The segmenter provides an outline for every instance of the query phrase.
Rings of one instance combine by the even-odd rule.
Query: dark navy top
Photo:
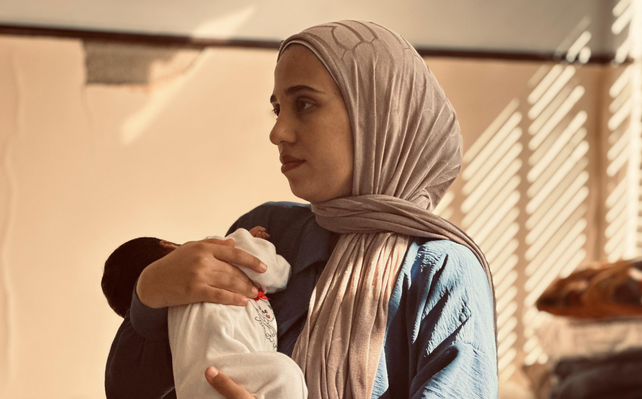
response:
[[[425,398],[497,398],[498,384],[492,301],[486,276],[477,258],[468,248],[450,241],[417,238],[412,241],[404,260],[390,301],[386,335],[372,395],[372,399]],[[292,274],[286,290],[269,295],[278,325],[278,350],[290,356],[305,321],[313,288],[331,253],[331,233],[318,225],[308,205],[285,202],[273,202],[261,205],[237,220],[227,233],[241,227],[249,229],[258,225],[266,228],[276,249],[292,266]],[[134,291],[131,308],[119,329],[113,342],[107,362],[105,383],[107,399],[174,398],[172,364],[167,325],[167,309],[153,309],[141,304]]]

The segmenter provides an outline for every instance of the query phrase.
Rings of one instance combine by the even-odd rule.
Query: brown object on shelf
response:
[[[537,399],[548,399],[553,385],[554,385],[554,377],[549,364],[544,364],[536,362],[535,364],[521,366],[529,382],[531,390]]]
[[[634,260],[621,261],[614,263],[600,263],[597,268],[591,268],[574,272],[570,276],[556,281],[550,285],[538,299],[536,303],[538,310],[547,312],[556,315],[580,318],[602,318],[616,316],[642,315],[642,257]]]

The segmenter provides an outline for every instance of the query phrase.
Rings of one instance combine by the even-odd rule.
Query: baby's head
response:
[[[106,261],[101,284],[103,292],[111,308],[120,316],[124,318],[130,306],[134,285],[145,267],[168,254],[177,245],[152,237],[143,237],[128,241],[115,250]]]

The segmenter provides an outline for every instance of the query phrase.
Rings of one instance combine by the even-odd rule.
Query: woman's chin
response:
[[[309,202],[312,203],[315,197],[316,196],[312,195],[304,190],[302,190],[290,181],[290,188],[293,195],[301,199]]]
[[[326,200],[323,195],[319,191],[314,189],[303,184],[298,184],[298,182],[288,179],[289,180],[291,192],[297,197],[303,200],[307,201],[311,203],[317,203]]]
[[[327,185],[311,184],[314,180],[311,178],[292,178],[291,175],[288,179],[291,192],[297,197],[314,204],[324,202],[336,198],[349,196],[351,193],[351,182],[347,180],[344,185],[340,187],[335,185]]]

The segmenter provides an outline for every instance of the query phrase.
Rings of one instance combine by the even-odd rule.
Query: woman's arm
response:
[[[263,204],[241,217],[229,229],[228,234],[240,227],[248,229],[258,225],[266,227],[272,234],[271,240],[278,249],[278,253],[284,256],[293,266],[297,265],[298,269],[293,271],[293,286],[288,290],[289,296],[279,292],[270,299],[277,314],[277,306],[281,311],[279,322],[279,345],[283,345],[287,352],[291,351],[299,331],[298,320],[305,315],[310,294],[327,258],[326,251],[328,233],[317,225],[309,207],[301,204],[279,202]],[[106,390],[108,399],[116,398],[139,399],[163,397],[167,389],[172,391],[174,385],[168,336],[166,308],[154,309],[142,304],[136,295],[132,297],[132,308],[120,328],[113,342],[106,369]],[[192,268],[185,268],[184,272],[194,277],[194,280],[180,278],[187,285],[186,291],[194,291],[205,273],[198,273]],[[301,314],[288,306],[290,298],[303,298],[307,301],[299,300]],[[175,287],[177,283],[171,279],[160,285],[171,288]],[[303,236],[312,245],[303,246]],[[145,297],[147,287],[141,287]]]
[[[497,375],[495,363],[491,358],[495,356],[476,348],[474,344],[469,342],[457,341],[457,331],[447,337],[442,346],[435,349],[418,363],[417,376],[412,380],[410,392],[413,392],[412,399],[433,399],[446,397],[496,399],[498,394],[497,387]]]
[[[171,354],[169,345],[167,325],[167,309],[153,309],[141,304],[134,291],[131,307],[119,329],[112,344],[106,366],[105,381],[105,390],[107,399],[162,398],[168,398],[176,396],[165,396],[169,391],[173,392],[174,383]]]
[[[132,300],[132,305],[121,326],[112,344],[106,367],[105,384],[107,398],[161,398],[174,386],[167,328],[167,306],[190,303],[209,302],[232,304],[245,304],[248,297],[256,297],[255,287],[246,276],[230,263],[242,265],[257,271],[262,270],[259,259],[231,246],[229,241],[204,240],[185,244],[163,258],[147,267],[140,276]]]
[[[457,244],[446,241],[430,242],[419,250],[415,262],[416,269],[412,280],[414,286],[409,297],[409,307],[413,314],[409,337],[410,354],[409,371],[412,378],[408,397],[415,399],[449,397],[474,398],[497,398],[498,388],[494,324],[494,313],[491,295],[486,277],[480,264],[469,250]]]
[[[233,264],[244,266],[261,274],[268,268],[259,259],[242,250],[234,248],[234,240],[207,239],[187,243],[179,247],[166,256],[151,264],[143,270],[136,286],[136,292],[142,303],[153,308],[160,308],[202,302],[208,302],[232,305],[246,305],[249,298],[254,298],[259,293],[251,280]]]

